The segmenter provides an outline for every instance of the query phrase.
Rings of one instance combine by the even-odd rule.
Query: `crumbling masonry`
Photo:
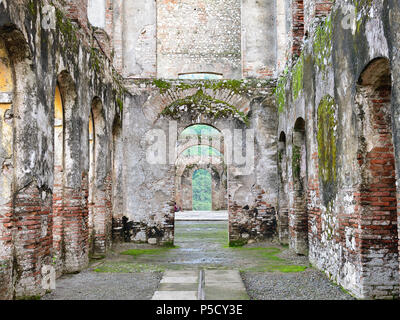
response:
[[[184,0],[2,0],[0,4],[0,146],[1,169],[0,206],[0,300],[43,295],[45,271],[52,267],[58,276],[84,269],[92,255],[105,254],[112,245],[112,224],[126,216],[133,227],[131,240],[158,245],[174,241],[174,203],[190,202],[192,173],[199,168],[208,169],[213,177],[213,209],[229,209],[229,242],[235,246],[274,237],[300,255],[308,255],[310,263],[358,298],[398,298],[400,285],[398,212],[400,153],[400,4],[398,0],[264,0]],[[222,134],[222,144],[212,141],[208,144],[222,154],[218,162],[182,157],[182,152],[192,145],[179,141],[180,133],[194,124],[209,124]],[[227,147],[231,141],[241,146],[242,155]],[[158,155],[154,164],[149,159],[149,151]]]

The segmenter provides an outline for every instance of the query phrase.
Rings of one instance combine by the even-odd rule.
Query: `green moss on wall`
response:
[[[281,113],[285,110],[286,100],[286,94],[287,74],[287,70],[286,70],[283,76],[279,78],[277,86],[275,90],[275,94],[278,112]]]
[[[325,73],[328,67],[332,66],[332,49],[333,41],[332,43],[333,34],[333,30],[332,19],[330,15],[322,25],[317,27],[313,41],[313,48],[314,52],[315,62],[318,67],[320,71]]]
[[[304,60],[304,56],[302,53],[301,55],[293,69],[292,76],[292,91],[293,99],[296,100],[299,96],[303,89],[303,78]]]
[[[337,180],[337,106],[334,100],[331,96],[327,95],[321,101],[318,108],[318,132],[317,134],[318,146],[319,176],[321,180],[325,191],[331,194]],[[331,197],[329,196],[325,199],[329,201]]]
[[[74,26],[70,20],[64,16],[64,14],[60,9],[56,8],[56,24],[58,32],[62,34],[64,38],[64,39],[67,43],[69,49],[74,49],[76,52],[79,46],[79,41],[77,37],[78,32],[78,28]]]
[[[157,79],[153,80],[153,85],[154,85],[158,88],[159,88],[161,94],[163,94],[171,88],[171,84],[168,82],[160,79]]]
[[[298,179],[300,177],[301,163],[301,149],[299,146],[293,145],[292,150],[292,173],[293,177]]]

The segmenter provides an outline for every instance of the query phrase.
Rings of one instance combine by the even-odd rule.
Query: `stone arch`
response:
[[[203,123],[199,123],[197,124],[192,124],[188,126],[179,132],[178,131],[177,151],[177,155],[179,155],[187,149],[191,147],[201,145],[206,146],[210,146],[218,151],[223,155],[225,150],[224,146],[224,142],[223,135],[220,130],[215,127],[215,126]],[[211,135],[204,137],[200,137],[196,135],[183,135],[184,131],[187,129],[198,125],[205,125],[213,128],[218,131],[218,135]]]
[[[107,129],[105,119],[103,104],[100,98],[96,97],[92,100],[89,122],[89,229],[91,240],[91,251],[97,253],[105,253],[111,244],[112,213],[111,210],[111,176],[109,175],[107,163],[107,152],[104,151],[108,148],[109,139],[107,136]]]
[[[233,107],[238,111],[245,115],[249,114],[251,101],[245,96],[235,93],[230,90],[226,89],[215,90],[211,89],[201,89],[197,88],[181,89],[172,88],[163,93],[158,92],[148,98],[147,102],[143,105],[143,110],[146,118],[154,124],[160,116],[166,109],[179,101],[183,103],[187,100],[196,100],[195,97],[200,95],[205,97],[209,100],[222,102]]]
[[[301,117],[296,120],[294,127],[292,139],[292,161],[291,168],[292,166],[293,198],[292,208],[290,208],[289,219],[290,246],[294,249],[297,254],[305,255],[308,251],[308,219],[306,207],[306,144],[305,121]]]
[[[399,240],[397,223],[398,219],[396,189],[396,173],[392,126],[392,77],[389,59],[383,58],[376,58],[369,63],[362,72],[357,83],[357,94],[356,101],[359,108],[360,129],[359,138],[358,162],[360,169],[361,181],[359,189],[359,211],[361,228],[359,238],[359,246],[361,257],[362,271],[364,275],[362,279],[363,295],[367,297],[373,297],[381,295],[395,297],[399,297]],[[380,262],[379,266],[374,262],[378,254]],[[380,274],[379,278],[373,276]]]
[[[287,169],[286,136],[285,132],[281,131],[278,142],[278,169],[279,185],[278,216],[278,227],[279,241],[284,244],[288,244],[288,235],[289,231],[288,218],[288,205],[287,182],[288,174]]]

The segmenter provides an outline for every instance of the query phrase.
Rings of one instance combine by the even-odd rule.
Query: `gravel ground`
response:
[[[352,296],[344,292],[340,288],[329,281],[324,274],[314,269],[309,269],[304,272],[292,273],[278,273],[244,272],[242,275],[248,294],[252,300],[353,300]]]
[[[87,270],[78,274],[70,275],[65,275],[58,279],[56,290],[51,293],[45,295],[41,300],[150,300],[157,289],[162,277],[162,273],[153,272],[139,273],[98,273]]]

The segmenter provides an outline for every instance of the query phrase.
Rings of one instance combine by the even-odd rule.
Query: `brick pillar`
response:
[[[41,270],[44,265],[52,265],[52,220],[51,211],[52,197],[44,192],[39,190],[32,182],[29,186],[15,194],[15,201],[14,205],[15,209],[15,258],[16,270],[15,289],[17,297],[30,296],[44,293],[41,284]]]
[[[12,232],[14,225],[12,209],[12,204],[10,200],[9,202],[5,203],[0,206],[0,249],[1,247],[0,256],[0,300],[11,299],[13,292],[13,280],[12,276],[13,260],[12,253],[13,247],[12,236]]]
[[[61,165],[56,165],[54,168],[54,179],[52,207],[53,207],[53,246],[53,250],[55,262],[56,272],[58,276],[62,274],[64,270],[63,258],[64,254],[63,249],[64,245],[63,242],[64,238],[63,221],[63,169]]]
[[[102,254],[106,253],[107,249],[111,247],[112,231],[112,204],[111,200],[112,188],[112,182],[111,173],[105,179],[102,189],[97,188],[94,192],[94,201],[92,209],[93,211],[93,249],[94,253]]]
[[[360,247],[361,253],[363,292],[363,296],[383,298],[399,297],[399,259],[397,222],[398,218],[397,209],[394,149],[392,139],[390,106],[391,88],[382,86],[373,92],[368,98],[370,105],[365,107],[366,111],[366,128],[365,132],[374,137],[372,150],[366,150],[358,159],[361,166],[363,180],[360,188],[361,240]]]
[[[294,131],[293,136],[292,159],[292,171],[293,183],[292,187],[293,199],[293,205],[289,211],[289,223],[290,247],[298,254],[307,254],[308,250],[308,218],[306,204],[306,190],[305,167],[305,135],[303,131]]]
[[[87,265],[88,261],[88,215],[86,201],[86,191],[83,189],[75,189],[64,187],[64,205],[63,209],[64,227],[65,267],[65,272],[74,272],[79,271]]]

